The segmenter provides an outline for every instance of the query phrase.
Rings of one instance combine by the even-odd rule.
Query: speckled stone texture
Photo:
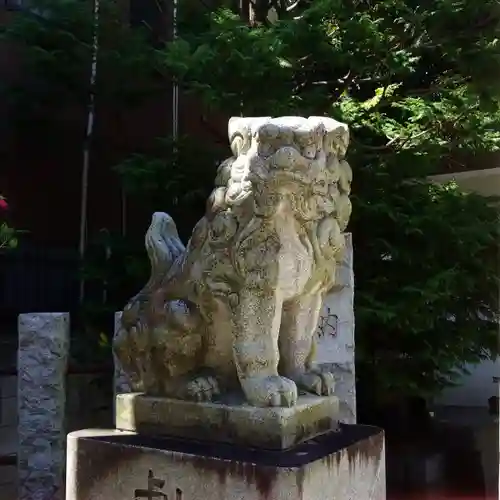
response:
[[[300,396],[296,405],[290,408],[260,408],[237,402],[230,404],[194,402],[148,396],[138,393],[120,394],[116,400],[116,428],[120,430],[131,431],[152,436],[164,435],[189,439],[196,439],[213,443],[230,443],[267,449],[287,449],[305,441],[338,428],[338,414],[339,402],[336,397],[320,397],[309,395]]]
[[[354,286],[353,251],[352,236],[349,232],[345,234],[346,248],[344,258],[336,270],[337,275],[336,280],[337,286],[325,298],[316,335],[317,343],[317,362],[329,367],[335,378],[335,395],[340,399],[340,415],[339,420],[344,423],[356,424],[355,356]]]
[[[291,451],[267,452],[221,445],[189,444],[185,441],[161,440],[118,431],[90,430],[72,433],[68,437],[67,492],[66,500],[124,500],[128,499],[213,500],[385,500],[385,452],[383,431],[372,427],[350,425],[343,427],[342,432],[323,436],[295,448]]]
[[[18,454],[19,496],[20,500],[51,500],[63,497],[63,480],[65,457],[65,381],[69,349],[69,315],[65,313],[31,313],[20,315],[18,323],[19,337],[18,364],[18,423],[19,445]]]

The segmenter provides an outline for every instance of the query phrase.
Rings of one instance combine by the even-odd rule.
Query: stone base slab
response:
[[[383,430],[371,427],[356,425],[341,425],[340,432],[331,432],[287,451],[264,451],[223,444],[196,443],[178,439],[154,438],[123,431],[88,430],[74,432],[68,435],[66,500],[137,500],[141,499],[198,500],[385,500],[385,451]]]
[[[216,403],[202,403],[146,396],[139,393],[119,394],[116,398],[116,418],[115,425],[118,430],[132,431],[140,434],[157,436],[162,435],[213,442],[228,443],[270,449],[286,449],[320,435],[338,428],[339,412],[339,401],[337,397],[300,396],[296,406],[289,408],[260,408],[242,404],[231,405]]]

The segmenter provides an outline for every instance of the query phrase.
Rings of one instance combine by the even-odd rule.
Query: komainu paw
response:
[[[287,378],[279,376],[269,376],[267,377],[251,377],[243,381],[242,385],[248,401],[251,405],[262,407],[276,407],[280,406],[285,407],[290,407],[295,405],[297,401],[297,388],[295,382]]]
[[[334,374],[326,370],[322,370],[321,368],[317,368],[299,375],[296,379],[297,385],[308,392],[311,392],[320,396],[330,396],[334,394],[335,388],[335,379]]]
[[[219,384],[216,378],[211,376],[199,376],[189,382],[186,387],[186,399],[187,399],[199,402],[206,402],[211,401],[220,394]]]

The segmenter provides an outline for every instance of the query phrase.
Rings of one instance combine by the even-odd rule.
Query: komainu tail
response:
[[[145,244],[151,264],[151,276],[150,281],[146,287],[151,283],[153,285],[167,273],[177,258],[185,252],[185,248],[178,235],[177,229],[174,221],[168,214],[161,212],[154,212],[151,223],[145,237]]]
[[[173,219],[166,213],[157,212],[153,214],[151,223],[145,237],[145,244],[151,265],[151,272],[150,279],[142,290],[130,300],[124,309],[121,320],[121,326],[115,335],[113,343],[114,351],[122,367],[129,375],[133,390],[143,390],[151,386],[152,382],[143,368],[149,364],[141,360],[136,359],[137,353],[148,356],[143,348],[148,342],[147,338],[151,332],[150,318],[154,317],[153,310],[158,306],[155,302],[155,292],[159,290],[163,280],[174,263],[184,253],[185,248],[180,239]]]
[[[132,304],[139,302],[142,305],[146,305],[154,291],[158,290],[168,272],[176,260],[185,252],[185,248],[178,235],[176,226],[172,218],[168,214],[160,212],[155,212],[152,217],[152,220],[145,237],[145,245],[149,258],[151,266],[151,272],[149,280],[139,294],[133,298],[125,309],[126,312]]]

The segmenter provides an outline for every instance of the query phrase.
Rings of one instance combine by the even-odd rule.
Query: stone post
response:
[[[18,352],[18,427],[19,443],[18,454],[19,498],[23,500],[49,500],[63,498],[64,483],[63,478],[65,463],[65,382],[69,352],[69,313],[30,313],[20,315],[18,322],[19,345]]]
[[[115,403],[117,394],[132,392],[128,380],[128,378],[122,368],[118,359],[113,352],[114,366],[114,379],[113,383],[114,389],[114,405]],[[116,335],[120,327],[122,312],[115,312],[115,324],[114,331],[115,335]]]

